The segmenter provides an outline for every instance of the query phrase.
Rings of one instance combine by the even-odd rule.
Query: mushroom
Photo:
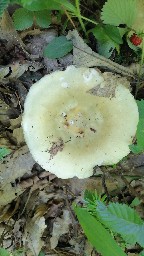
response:
[[[71,178],[75,176],[79,178],[86,178],[92,175],[94,166],[108,165],[112,165],[117,163],[130,152],[129,145],[131,144],[136,132],[139,117],[137,105],[124,79],[115,76],[111,73],[106,73],[102,74],[100,71],[93,68],[84,68],[86,67],[77,68],[73,66],[69,66],[65,71],[57,71],[45,76],[33,85],[30,89],[25,102],[22,124],[25,139],[31,153],[36,162],[40,164],[44,169],[53,173],[60,178]]]

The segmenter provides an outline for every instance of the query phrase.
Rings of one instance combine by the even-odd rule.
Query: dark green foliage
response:
[[[44,56],[45,56],[51,59],[59,58],[64,56],[72,50],[73,46],[72,42],[68,40],[67,39],[65,36],[60,36],[58,37],[53,39],[44,50]]]
[[[78,207],[74,207],[76,208],[74,210],[83,229],[87,237],[90,242],[96,249],[96,250],[104,256],[126,256],[126,255],[118,245],[115,241],[110,234],[97,219],[90,214],[86,209]]]
[[[110,203],[107,207],[101,202],[99,201],[96,208],[97,215],[100,221],[107,227],[114,232],[115,232],[119,234],[123,237],[125,241],[131,244],[139,243],[142,246],[144,246],[144,223],[137,213],[136,214],[135,210],[125,204],[114,203]]]
[[[119,28],[116,27],[111,25],[98,25],[93,29],[91,31],[95,37],[98,41],[98,50],[99,54],[100,54],[108,58],[112,53],[115,48],[119,51],[119,45],[123,43],[122,36],[120,33]]]
[[[13,17],[15,28],[18,30],[22,30],[27,29],[32,26],[34,22],[39,26],[43,28],[48,28],[51,22],[51,18],[50,13],[48,10],[37,11],[33,12],[34,11],[29,11],[28,9],[24,8],[19,8],[14,12]]]
[[[0,17],[1,17],[4,11],[7,7],[9,3],[9,0],[0,0]]]

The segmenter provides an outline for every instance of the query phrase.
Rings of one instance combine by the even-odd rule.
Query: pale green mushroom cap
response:
[[[49,75],[44,76],[41,80],[35,83],[31,88],[28,94],[25,102],[23,119],[22,123],[25,139],[31,153],[34,158],[44,169],[53,173],[60,178],[71,178],[75,176],[79,178],[86,178],[92,175],[94,166],[108,165],[112,165],[118,162],[130,152],[129,147],[135,135],[139,118],[137,105],[132,95],[127,87],[121,84],[121,79],[117,80],[113,75],[102,74],[94,69],[86,68],[77,68],[70,66],[64,71],[57,71]],[[105,95],[105,91],[111,91],[111,95]],[[92,87],[95,87],[95,93],[91,93]],[[114,83],[113,87],[109,85]]]

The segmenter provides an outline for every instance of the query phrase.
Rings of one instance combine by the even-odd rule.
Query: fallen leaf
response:
[[[134,73],[128,68],[118,64],[100,55],[93,51],[92,50],[83,40],[79,35],[77,31],[78,30],[69,31],[69,32],[66,39],[74,41],[73,42],[73,64],[77,66],[93,67],[102,66],[100,67],[105,67],[120,74],[133,77],[134,75]]]
[[[34,256],[39,254],[44,243],[41,238],[45,229],[47,226],[45,224],[45,219],[46,218],[35,215],[32,219],[27,220],[25,231],[25,233],[22,240],[23,240],[23,243],[24,247],[28,247],[32,252]]]
[[[62,218],[57,217],[54,222],[53,225],[52,237],[50,238],[51,248],[52,249],[53,249],[57,246],[60,236],[61,236],[68,233],[69,231],[69,226],[72,222],[69,211],[64,209]]]
[[[16,151],[12,154],[6,157],[4,161],[0,163],[0,207],[8,204],[18,196],[24,191],[21,186],[12,186],[16,179],[23,176],[26,173],[30,172],[35,162],[32,157],[26,145],[20,149]]]

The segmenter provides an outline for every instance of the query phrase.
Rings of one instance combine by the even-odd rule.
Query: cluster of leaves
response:
[[[127,244],[133,245],[137,243],[142,247],[144,247],[144,223],[143,221],[134,209],[129,206],[125,204],[113,203],[109,203],[106,207],[105,197],[102,198],[98,197],[96,192],[92,192],[86,191],[84,196],[85,202],[85,206],[82,208],[78,206],[74,206],[74,210],[83,229],[88,239],[95,248],[100,253],[104,256],[127,256],[122,249],[115,240],[114,237],[118,234],[123,240]],[[144,251],[140,252],[140,256],[144,256]]]
[[[106,57],[110,57],[115,48],[119,53],[120,49],[120,46],[123,42],[123,36],[126,35],[127,40],[128,44],[133,50],[138,51],[138,47],[131,43],[130,38],[128,35],[130,31],[139,35],[143,36],[142,32],[137,27],[137,30],[133,29],[133,25],[138,15],[137,2],[138,0],[123,0],[119,1],[113,0],[107,0],[101,11],[101,17],[102,23],[99,23],[93,19],[93,20],[86,17],[82,16],[80,8],[80,0],[75,0],[75,4],[67,0],[62,1],[60,0],[51,0],[47,1],[43,0],[30,0],[32,1],[24,0],[1,0],[0,7],[0,16],[9,3],[18,3],[21,7],[16,10],[13,15],[14,24],[17,30],[22,30],[30,28],[32,26],[39,26],[42,28],[48,28],[51,23],[51,13],[54,9],[56,11],[60,14],[60,18],[64,14],[71,22],[73,18],[78,18],[81,27],[85,34],[92,32],[98,43],[98,50],[100,54]],[[50,54],[49,48],[45,48],[45,55],[50,58],[58,58],[61,52],[53,50],[54,54]],[[67,47],[64,53],[62,52],[60,57],[72,50],[72,46],[67,41]],[[95,27],[88,31],[86,31],[84,20],[87,24],[90,23]],[[53,47],[62,44],[61,50],[62,50],[64,43],[60,37]],[[125,27],[123,28],[119,25],[124,25]],[[57,57],[56,52],[59,52],[58,56]]]

